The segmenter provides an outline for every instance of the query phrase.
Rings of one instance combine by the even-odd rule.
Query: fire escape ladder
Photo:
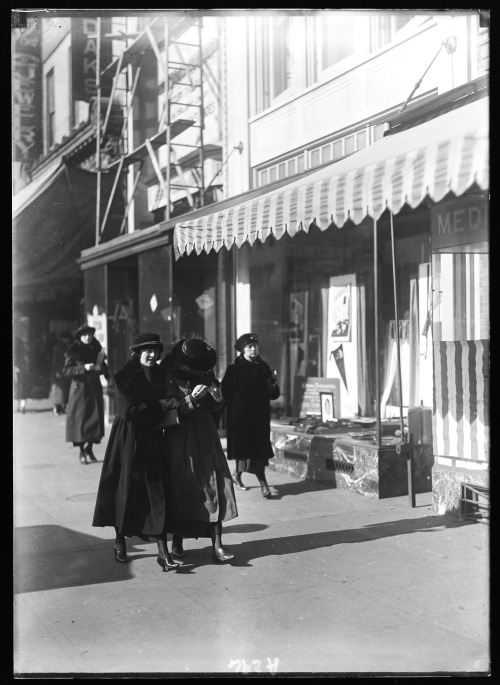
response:
[[[119,235],[125,232],[134,199],[146,160],[150,160],[159,187],[153,209],[165,206],[165,219],[170,218],[174,200],[179,197],[179,191],[185,196],[190,207],[204,206],[204,150],[203,135],[204,123],[203,74],[205,70],[202,41],[202,17],[167,18],[157,17],[147,24],[142,33],[130,35],[123,31],[118,35],[129,43],[116,59],[99,71],[96,124],[99,128],[96,148],[97,188],[96,231],[96,245],[100,240],[111,216],[111,209],[118,191],[126,195],[125,208],[121,216]],[[141,72],[141,63],[144,56],[152,52],[156,58],[159,84],[164,83],[164,95],[157,133],[148,137],[135,148],[130,138],[132,125],[130,122]],[[102,145],[110,123],[117,97],[120,101],[123,119],[118,144],[118,158],[102,167]],[[102,173],[115,174],[104,212],[101,220]],[[112,77],[111,94],[108,101],[99,96],[104,77]],[[127,170],[133,175],[127,184]]]

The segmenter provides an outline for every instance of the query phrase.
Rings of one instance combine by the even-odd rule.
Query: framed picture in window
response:
[[[322,423],[326,423],[334,419],[334,396],[333,392],[320,392],[321,418]]]

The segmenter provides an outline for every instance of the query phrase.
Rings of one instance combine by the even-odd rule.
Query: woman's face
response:
[[[141,350],[141,351],[139,360],[141,364],[146,367],[150,367],[154,366],[160,354],[158,348],[145,348]]]
[[[81,342],[84,344],[90,344],[91,340],[92,340],[93,334],[89,332],[84,332],[80,337]]]
[[[249,361],[253,361],[257,358],[258,354],[258,344],[256,343],[250,343],[243,348],[243,355],[245,359]]]

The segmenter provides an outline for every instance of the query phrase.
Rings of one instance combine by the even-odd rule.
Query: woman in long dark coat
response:
[[[167,410],[167,403],[165,399],[166,372],[156,363],[164,348],[158,334],[146,332],[137,335],[131,348],[132,357],[114,377],[116,392],[116,415],[112,426],[102,468],[92,526],[114,526],[116,535],[114,549],[115,557],[118,562],[127,562],[125,537],[137,536],[143,539],[155,538],[159,547],[157,562],[163,569],[178,568],[179,564],[173,561],[167,547],[167,534],[170,528],[171,517],[168,500],[168,466],[165,453],[165,440],[162,428],[157,425]]]
[[[183,538],[209,537],[212,541],[213,561],[218,562],[230,561],[234,556],[222,543],[222,523],[237,517],[238,513],[231,476],[217,429],[223,405],[219,382],[213,372],[217,357],[214,348],[201,338],[194,336],[177,340],[159,365],[166,370],[166,396],[169,407],[178,409],[179,425],[168,432],[166,446],[171,468],[170,484],[174,517],[172,554],[180,558],[184,557]]]
[[[64,377],[71,378],[66,421],[66,442],[71,442],[80,449],[79,459],[82,464],[87,464],[87,456],[93,462],[97,461],[92,449],[93,444],[99,444],[104,436],[105,432],[103,390],[100,378],[101,374],[109,380],[109,372],[104,357],[101,344],[94,338],[95,328],[84,323],[75,333],[75,341],[66,349],[63,371]]]
[[[268,364],[259,355],[257,335],[250,333],[239,336],[234,348],[240,353],[233,363],[229,365],[222,381],[222,393],[227,409],[227,458],[235,461],[234,483],[239,490],[247,490],[242,481],[241,476],[243,471],[257,475],[261,487],[262,497],[269,498],[271,494],[265,475],[265,468],[274,455],[270,439],[270,400],[278,399],[280,392],[275,376]]]

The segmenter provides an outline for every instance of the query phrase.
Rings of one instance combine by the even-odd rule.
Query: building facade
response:
[[[213,341],[219,350],[219,376],[233,357],[235,337],[250,330],[260,335],[262,354],[277,371],[283,396],[274,403],[275,441],[284,468],[292,468],[293,449],[279,451],[282,444],[298,444],[289,423],[299,419],[313,431],[323,417],[321,397],[331,400],[337,428],[343,423],[350,437],[310,441],[298,460],[323,462],[312,477],[329,472],[339,485],[368,495],[387,496],[404,493],[406,473],[396,455],[395,430],[409,427],[416,445],[416,491],[433,490],[436,511],[460,511],[464,483],[487,487],[489,455],[488,416],[488,180],[484,172],[484,138],[488,123],[488,28],[480,12],[325,11],[216,12],[203,18],[203,104],[203,141],[189,130],[184,142],[210,151],[202,161],[203,174],[167,140],[146,157],[146,173],[138,171],[139,147],[161,130],[168,110],[170,131],[197,101],[190,81],[184,87],[192,99],[168,100],[165,73],[170,74],[168,48],[178,18],[165,13],[159,31],[146,16],[122,18],[126,41],[113,41],[110,61],[102,67],[103,77],[127,63],[127,74],[108,82],[105,98],[117,99],[121,86],[125,100],[120,103],[128,135],[124,148],[118,139],[103,176],[101,221],[116,182],[121,185],[120,204],[109,207],[118,218],[105,226],[99,220],[95,244],[82,250],[80,262],[84,280],[84,315],[101,324],[112,367],[118,368],[125,359],[132,334],[139,328],[158,330],[165,342],[192,331]],[[145,86],[138,77],[133,107],[125,107],[140,67],[131,59],[147,39]],[[83,154],[82,168],[102,170],[106,163],[94,146],[94,155]],[[376,433],[370,450],[360,425]],[[455,160],[455,168],[444,168],[440,158]],[[194,74],[195,57],[181,75]],[[121,177],[112,173],[122,159]],[[391,469],[399,474],[389,487]]]

